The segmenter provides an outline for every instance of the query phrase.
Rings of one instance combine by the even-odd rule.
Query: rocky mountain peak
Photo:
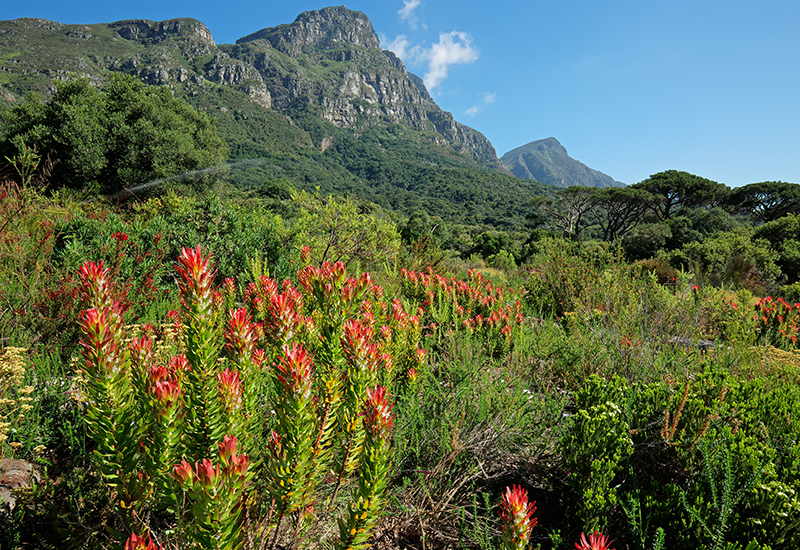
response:
[[[568,187],[574,185],[580,185],[590,187],[618,187],[624,184],[599,171],[592,169],[569,156],[565,147],[555,137],[549,137],[520,146],[506,153],[501,157],[501,161],[509,170],[512,174],[521,179],[533,179],[542,183],[558,187]]]
[[[534,146],[536,150],[543,151],[549,151],[565,155],[569,155],[566,149],[555,137],[550,137],[534,142]]]
[[[263,39],[268,40],[273,48],[292,57],[296,57],[313,49],[335,49],[344,46],[356,46],[368,49],[379,48],[379,40],[367,16],[363,13],[347,9],[343,6],[337,6],[301,13],[293,23],[260,30],[237,40],[237,44]]]
[[[237,104],[244,100],[291,118],[298,110],[332,123],[336,127],[362,131],[366,128],[400,124],[416,130],[433,133],[430,139],[438,146],[447,147],[467,162],[504,171],[490,142],[479,132],[456,121],[452,115],[439,108],[419,78],[409,73],[399,57],[383,49],[367,15],[340,5],[302,13],[293,22],[263,29],[237,40],[237,44],[216,45],[206,25],[192,18],[174,19],[158,22],[145,19],[133,19],[107,24],[67,25],[41,20],[0,21],[0,55],[14,60],[3,67],[12,86],[3,85],[4,96],[22,97],[31,89],[31,75],[36,75],[35,87],[52,94],[52,79],[65,79],[75,72],[101,85],[112,71],[130,73],[148,84],[169,86],[176,93],[209,108],[209,103]]]

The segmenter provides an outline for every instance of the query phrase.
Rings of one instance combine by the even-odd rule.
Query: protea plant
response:
[[[507,550],[524,550],[528,545],[532,529],[537,525],[537,519],[532,515],[536,510],[535,502],[529,502],[527,492],[519,486],[507,487],[502,497],[499,514],[502,522],[502,546]]]

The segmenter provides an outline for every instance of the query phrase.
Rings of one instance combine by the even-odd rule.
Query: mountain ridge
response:
[[[521,179],[532,179],[556,187],[567,187],[573,185],[580,185],[588,187],[622,187],[626,184],[614,180],[609,176],[591,168],[569,156],[566,148],[555,137],[550,137],[530,142],[513,149],[504,154],[501,158],[501,162],[507,167],[512,174]]]

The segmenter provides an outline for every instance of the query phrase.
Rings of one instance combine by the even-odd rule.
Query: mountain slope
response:
[[[617,187],[626,185],[602,173],[592,169],[569,156],[566,149],[555,138],[551,137],[545,139],[534,141],[514,149],[504,154],[501,159],[505,166],[517,177],[523,179],[532,179],[550,185],[558,187],[565,187],[576,185],[591,187]]]

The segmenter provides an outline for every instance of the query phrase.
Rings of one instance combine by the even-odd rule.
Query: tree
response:
[[[652,200],[652,196],[649,192],[639,189],[629,188],[606,188],[598,190],[593,196],[593,205],[599,207],[592,210],[592,214],[603,231],[603,241],[615,241],[638,223]]]
[[[788,284],[796,283],[800,278],[800,215],[790,214],[778,220],[769,222],[759,227],[754,231],[753,239],[765,239],[778,254],[777,264],[781,269]]]
[[[669,220],[676,210],[683,208],[695,208],[713,206],[717,205],[726,194],[727,189],[725,185],[686,172],[674,170],[669,170],[652,175],[645,180],[630,187],[646,191],[654,195],[654,199],[650,204],[650,208],[660,221]]]
[[[48,156],[56,162],[52,176],[55,184],[76,188],[95,188],[105,193],[115,193],[157,180],[187,173],[198,176],[205,170],[221,165],[226,157],[226,148],[218,135],[212,119],[173,95],[168,87],[150,87],[128,75],[114,74],[105,89],[99,91],[85,78],[57,83],[55,95],[47,102],[33,96],[28,97],[23,103],[3,113],[5,133],[0,144],[0,156],[15,156],[26,147],[33,147],[44,157]]]
[[[567,238],[579,239],[582,228],[581,224],[584,216],[594,205],[594,196],[599,189],[582,186],[571,186],[560,191],[553,197],[538,197],[533,200],[533,205],[552,219],[555,223],[556,229],[560,230]]]
[[[310,259],[315,263],[342,261],[347,266],[355,266],[365,271],[390,270],[394,269],[400,249],[400,236],[395,226],[385,215],[379,206],[368,203],[358,203],[348,198],[331,196],[325,197],[319,194],[313,195],[303,190],[293,193],[293,200],[301,207],[301,215],[295,225],[295,241],[299,247],[309,246],[310,252]]]
[[[800,184],[775,181],[769,181],[746,185],[742,187],[734,189],[731,193],[729,201],[736,209],[739,214],[750,217],[756,221],[765,223],[776,220],[791,213],[800,213]]]

